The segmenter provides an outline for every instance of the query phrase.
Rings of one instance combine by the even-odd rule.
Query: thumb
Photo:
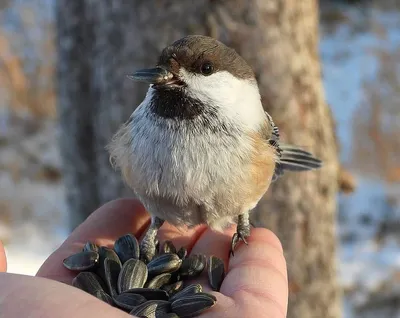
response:
[[[0,242],[0,272],[6,272],[7,268],[6,256],[4,247],[1,241]]]

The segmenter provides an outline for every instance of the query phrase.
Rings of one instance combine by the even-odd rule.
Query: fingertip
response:
[[[286,312],[288,295],[287,268],[281,242],[278,238],[272,231],[261,228],[252,229],[250,237],[248,239],[248,245],[240,244],[235,251],[235,255],[229,259],[229,266],[227,275],[221,287],[221,292],[233,298],[237,302],[243,305],[251,299],[260,301],[270,305],[280,316],[284,316]]]
[[[283,253],[283,249],[282,244],[280,240],[276,234],[270,230],[265,228],[253,228],[251,232],[251,237],[250,235],[249,241],[259,241],[274,247],[280,252]]]
[[[7,268],[7,264],[5,251],[4,246],[1,240],[0,243],[0,272],[6,272]]]

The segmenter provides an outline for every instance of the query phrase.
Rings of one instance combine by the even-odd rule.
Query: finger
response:
[[[7,264],[5,250],[3,245],[1,241],[0,242],[0,272],[6,272],[7,268]]]
[[[92,317],[102,318],[113,317],[117,318],[132,317],[120,310],[111,306],[80,290],[71,286],[43,278],[12,274],[0,273],[0,317],[53,317],[64,318],[73,317],[77,318]]]
[[[114,241],[119,237],[127,233],[132,233],[138,238],[149,224],[149,217],[144,208],[137,200],[129,199],[119,199],[108,203],[104,205],[90,215],[68,238],[45,262],[39,270],[37,276],[46,277],[68,283],[71,283],[74,274],[63,267],[62,263],[63,259],[74,253],[78,252],[87,241],[91,241],[99,245],[108,246],[113,246]]]
[[[229,264],[227,274],[224,280],[219,293],[215,293],[218,299],[217,305],[211,309],[208,317],[217,317],[223,314],[229,316],[241,316],[245,317],[251,313],[258,313],[261,315],[266,312],[272,317],[286,317],[287,304],[288,298],[288,288],[286,264],[281,245],[278,239],[272,232],[265,229],[252,229],[251,235],[248,239],[248,245],[240,244],[235,251],[235,255],[229,259]],[[206,231],[200,238],[193,248],[192,253],[213,254],[227,261],[230,246],[231,238],[233,234],[233,228],[223,234],[219,234]]]

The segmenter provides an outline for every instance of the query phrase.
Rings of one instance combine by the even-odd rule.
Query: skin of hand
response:
[[[69,285],[75,275],[63,267],[62,260],[66,257],[81,250],[84,243],[91,240],[97,244],[112,247],[114,242],[118,237],[127,233],[134,233],[138,238],[143,235],[150,222],[149,216],[138,201],[131,199],[119,199],[105,204],[89,216],[43,264],[35,277],[6,273],[6,259],[3,247],[0,242],[0,317],[71,317],[95,317],[99,318],[118,317],[133,317],[126,313],[107,304],[76,288]],[[249,245],[240,244],[228,264],[228,256],[234,227],[222,233],[214,233],[202,225],[186,231],[181,231],[168,224],[163,224],[158,236],[161,242],[167,239],[172,240],[176,247],[186,246],[190,252],[217,256],[224,259],[227,273],[219,292],[212,292],[218,300],[215,306],[202,314],[202,318],[227,317],[268,317],[281,318],[286,317],[288,296],[288,286],[286,264],[281,244],[277,237],[268,229],[254,228],[248,241]],[[203,285],[205,291],[210,292],[206,277],[195,280]]]

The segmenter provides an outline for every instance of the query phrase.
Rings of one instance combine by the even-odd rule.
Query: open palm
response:
[[[129,199],[121,199],[108,203],[97,210],[69,236],[67,240],[47,259],[38,272],[35,278],[20,275],[0,274],[0,285],[11,286],[0,298],[0,311],[10,316],[51,317],[55,315],[59,317],[132,317],[122,311],[112,307],[84,292],[69,285],[75,275],[63,267],[62,259],[80,250],[88,240],[100,245],[111,246],[118,237],[127,233],[132,233],[138,238],[143,234],[150,222],[149,216],[137,200]],[[183,232],[165,223],[159,233],[159,241],[172,240],[176,247],[186,246],[191,253],[218,256],[225,261],[227,273],[219,292],[212,292],[217,298],[217,304],[200,316],[205,318],[218,317],[286,317],[288,289],[286,266],[280,242],[273,233],[265,229],[253,229],[247,245],[241,244],[235,252],[235,256],[228,259],[231,240],[234,229],[228,230],[222,234],[213,232],[202,226]],[[195,281],[201,283],[206,291],[210,291],[206,279],[201,278]],[[0,269],[6,267],[0,254]]]

